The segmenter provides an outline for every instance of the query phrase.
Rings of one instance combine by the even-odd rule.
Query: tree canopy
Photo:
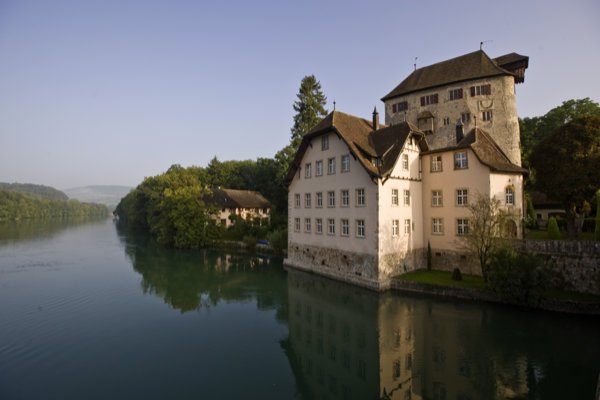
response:
[[[297,150],[301,141],[303,136],[307,134],[312,128],[326,116],[328,112],[325,108],[327,98],[322,91],[320,82],[316,79],[314,75],[309,75],[302,79],[299,91],[297,95],[298,100],[294,102],[293,108],[296,113],[294,117],[294,124],[291,130],[291,143],[294,150]]]
[[[63,192],[52,187],[48,186],[35,184],[25,183],[26,184],[18,183],[10,183],[0,182],[0,188],[7,190],[26,194],[40,199],[47,198],[62,200],[69,200],[68,196]]]
[[[93,203],[82,203],[73,199],[68,201],[51,198],[38,198],[22,193],[0,189],[0,221],[46,218],[96,217],[105,217],[109,215],[109,210],[105,205]]]
[[[549,197],[561,201],[567,213],[567,224],[569,236],[577,236],[581,231],[581,227],[575,226],[575,219],[587,208],[586,203],[592,199],[600,184],[600,116],[588,116],[574,119],[555,130],[538,144],[533,150],[530,157],[531,165],[535,170],[537,187]]]
[[[530,167],[529,158],[536,145],[550,135],[557,129],[566,123],[579,117],[594,115],[600,117],[600,105],[588,98],[582,99],[572,99],[564,102],[559,106],[552,109],[542,116],[529,118],[519,119],[521,142],[522,158],[524,167]]]
[[[479,261],[484,281],[488,282],[488,269],[492,255],[500,249],[504,243],[503,236],[505,236],[505,232],[506,225],[509,221],[507,214],[501,210],[500,201],[495,198],[491,198],[481,195],[477,195],[475,199],[469,203],[468,208],[469,212],[468,223],[468,228],[461,238],[463,248],[474,258]]]

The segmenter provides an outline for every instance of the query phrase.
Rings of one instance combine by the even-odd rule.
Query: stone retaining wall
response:
[[[550,240],[525,240],[515,240],[515,248],[519,250],[526,250],[534,252],[541,256],[551,271],[551,286],[565,290],[569,290],[600,295],[600,242],[592,241]]]
[[[288,248],[288,254],[286,259],[284,259],[284,264],[298,269],[323,275],[328,277],[375,290],[384,290],[388,287],[383,287],[378,278],[378,261],[377,256],[368,254],[362,254],[334,249],[289,243]]]

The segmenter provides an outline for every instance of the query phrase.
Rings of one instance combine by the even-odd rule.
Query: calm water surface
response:
[[[118,230],[112,220],[77,222],[54,222],[0,225],[0,399],[302,399],[592,399],[600,371],[600,322],[595,319],[525,311],[513,308],[391,293],[378,294],[306,274],[284,270],[280,260],[216,251],[178,251],[161,248],[145,237]]]

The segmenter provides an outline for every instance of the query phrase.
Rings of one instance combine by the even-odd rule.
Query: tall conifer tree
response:
[[[327,97],[323,94],[320,82],[316,79],[314,75],[304,76],[301,82],[299,93],[297,94],[298,100],[294,102],[293,108],[296,112],[294,119],[294,125],[291,130],[291,144],[294,150],[297,150],[304,135],[305,135],[329,113],[325,108]]]

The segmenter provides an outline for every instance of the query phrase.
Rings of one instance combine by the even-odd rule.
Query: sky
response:
[[[269,158],[289,143],[294,112],[292,108],[303,76],[314,74],[320,82],[331,112],[335,99],[337,110],[369,119],[374,107],[384,110],[380,99],[412,72],[416,58],[418,68],[478,50],[483,40],[483,49],[491,58],[514,52],[530,57],[524,83],[516,86],[519,117],[539,116],[569,99],[589,98],[600,103],[600,1],[433,1],[373,0],[319,1],[255,0],[251,1],[145,0],[0,0],[0,181],[43,184],[62,189],[91,185],[138,185],[145,177],[160,174],[173,164],[206,166],[215,155],[220,161]]]

